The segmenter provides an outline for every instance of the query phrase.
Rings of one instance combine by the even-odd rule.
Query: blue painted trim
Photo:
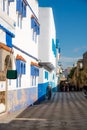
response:
[[[37,62],[39,59],[33,56],[21,49],[14,45],[13,46],[14,48],[20,51],[26,55],[36,60]]]
[[[11,49],[12,47],[12,36],[7,33],[6,34],[6,41],[7,47],[8,45]]]
[[[8,103],[11,103],[11,108],[10,106],[9,112],[11,112],[19,110],[23,108],[26,108],[31,105],[35,103],[34,102],[38,101],[37,100],[37,95],[36,97],[37,91],[37,87],[33,87],[35,88],[26,88],[20,89],[9,91],[8,92],[8,100],[9,98]],[[15,100],[14,92],[16,92],[16,97],[17,95],[16,100],[18,103],[16,104],[17,103],[13,101]],[[21,100],[24,99],[23,101]]]
[[[46,89],[48,85],[48,82],[44,83],[42,83],[38,84],[38,102],[43,102],[41,101],[45,100],[46,96]]]
[[[12,33],[10,31],[0,24],[0,29],[1,29],[13,37],[14,37],[16,36]]]
[[[54,42],[54,39],[52,39],[52,50],[55,57],[56,57],[56,46]]]

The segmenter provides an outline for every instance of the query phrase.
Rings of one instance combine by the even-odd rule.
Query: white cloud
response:
[[[74,64],[80,59],[82,59],[82,57],[74,57],[76,58],[70,57],[62,57],[61,55],[60,59],[61,65],[62,63],[63,68],[67,68],[68,67],[73,66],[73,64]]]
[[[76,60],[83,58],[81,57],[75,57],[77,58],[69,57],[62,57],[61,55],[60,59],[61,61],[66,62],[71,62],[78,61]]]

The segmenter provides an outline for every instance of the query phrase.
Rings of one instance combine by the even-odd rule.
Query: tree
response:
[[[68,78],[72,78],[75,72],[76,68],[77,67],[73,67],[70,72],[68,76]]]

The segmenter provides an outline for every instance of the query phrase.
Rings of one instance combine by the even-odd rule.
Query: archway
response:
[[[10,55],[7,55],[4,62],[4,70],[6,71],[7,70],[11,70],[12,68],[12,63]]]

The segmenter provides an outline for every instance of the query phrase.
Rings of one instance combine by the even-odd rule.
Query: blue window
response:
[[[16,11],[18,11],[19,15],[20,13],[22,17],[26,17],[26,3],[22,0],[16,0]]]
[[[7,46],[8,46],[12,48],[12,36],[8,33],[6,33],[6,42]]]
[[[31,18],[31,28],[32,28],[34,32],[36,32],[37,35],[41,34],[40,33],[40,25],[39,24],[34,17],[33,15]]]
[[[30,70],[31,68],[30,72],[31,70],[31,76],[39,76],[39,69],[36,67],[32,65],[31,64]]]
[[[16,67],[18,74],[26,74],[26,65],[24,61],[20,60],[16,60]]]
[[[45,71],[45,79],[49,80],[48,79],[48,73],[49,72]]]
[[[22,4],[22,17],[26,17],[26,5],[23,1]]]
[[[18,11],[21,15],[22,11],[22,0],[16,0],[16,11]]]
[[[31,28],[34,28],[35,26],[35,19],[33,18],[31,18]]]

